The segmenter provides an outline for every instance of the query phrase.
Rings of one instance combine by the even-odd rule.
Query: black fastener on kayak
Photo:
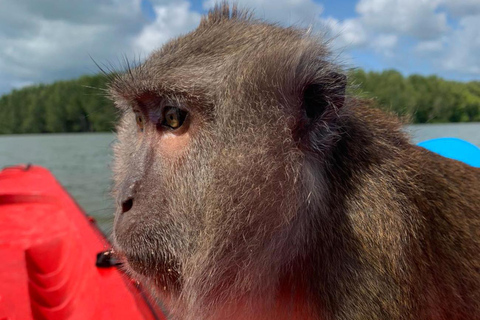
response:
[[[103,251],[98,253],[96,259],[96,267],[102,268],[106,268],[114,266],[121,265],[121,263],[115,256],[112,249],[108,249],[110,250]]]

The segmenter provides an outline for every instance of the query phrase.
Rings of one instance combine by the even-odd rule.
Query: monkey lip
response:
[[[176,285],[179,283],[181,278],[178,265],[172,261],[169,262],[153,260],[138,253],[131,253],[127,250],[122,249],[117,243],[114,250],[114,253],[117,259],[121,262],[125,269],[130,271],[137,275],[151,279],[161,287]]]
[[[122,266],[126,264],[127,260],[127,258],[123,250],[122,250],[116,245],[115,244],[111,250],[111,253],[114,257]]]

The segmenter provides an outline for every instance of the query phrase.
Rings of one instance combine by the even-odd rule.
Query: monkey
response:
[[[128,273],[148,286],[171,319],[190,320],[377,319],[480,319],[480,169],[438,155],[411,143],[398,118],[372,107],[371,101],[353,96],[347,89],[346,71],[333,58],[326,38],[295,27],[284,27],[256,19],[250,12],[222,2],[205,16],[196,30],[170,41],[137,66],[115,76],[109,87],[110,95],[121,114],[117,129],[117,142],[114,148],[114,195],[117,205],[113,230],[114,246]]]

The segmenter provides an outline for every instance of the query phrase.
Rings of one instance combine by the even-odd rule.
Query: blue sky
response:
[[[123,56],[143,59],[171,38],[191,31],[198,25],[201,15],[214,5],[215,0],[88,0],[76,1],[54,0],[1,0],[0,5],[0,94],[31,84],[74,78],[87,73],[94,73],[98,71],[90,57],[100,64],[110,64],[121,67]],[[480,80],[480,0],[253,0],[237,0],[240,7],[252,8],[258,17],[287,26],[293,24],[303,27],[309,27],[332,38],[332,49],[346,67],[356,67],[377,71],[394,68],[407,75],[416,73],[426,75],[435,74],[448,79],[461,81]]]

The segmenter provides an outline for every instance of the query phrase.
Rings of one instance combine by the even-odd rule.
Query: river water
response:
[[[40,165],[49,168],[57,178],[87,213],[95,217],[104,233],[110,234],[112,226],[114,206],[110,196],[111,180],[111,170],[110,166],[112,158],[111,146],[115,139],[114,133],[82,133],[80,134],[53,134],[31,135],[0,135],[0,167],[21,163],[30,163]],[[460,124],[442,124],[412,125],[405,128],[411,134],[413,143],[440,137],[457,137],[468,141],[480,147],[480,123],[464,123]]]

